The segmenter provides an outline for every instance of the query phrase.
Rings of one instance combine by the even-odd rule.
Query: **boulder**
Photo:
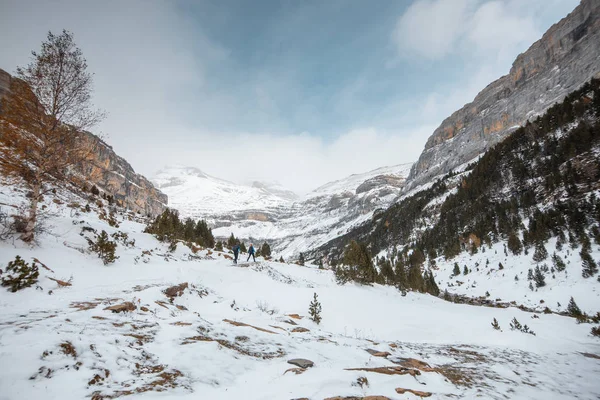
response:
[[[288,361],[289,364],[295,365],[301,368],[305,368],[303,369],[309,368],[314,366],[314,362],[310,361],[310,360],[298,358],[299,359],[293,359]]]

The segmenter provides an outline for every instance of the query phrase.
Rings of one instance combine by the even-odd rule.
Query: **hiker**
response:
[[[256,262],[255,255],[255,250],[252,243],[251,243],[249,248],[248,251],[249,256],[248,257],[247,261],[249,261],[250,257],[252,257],[254,262]]]
[[[233,247],[234,259],[234,264],[237,264],[238,256],[240,250],[240,246],[241,245],[237,244]]]

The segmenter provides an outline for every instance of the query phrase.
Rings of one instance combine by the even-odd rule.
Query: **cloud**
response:
[[[532,0],[527,3],[528,7],[523,7],[522,2],[493,0],[417,0],[399,17],[392,35],[392,39],[399,57],[406,59],[416,57],[431,61],[441,60],[451,55],[457,55],[468,58],[485,58],[502,59],[507,56],[514,57],[514,49],[525,44],[530,44],[541,36],[542,32],[536,26],[535,10],[539,9],[541,0]]]
[[[394,41],[401,56],[405,58],[409,58],[416,55],[431,60],[440,59],[453,52],[459,39],[464,36],[466,28],[464,22],[469,16],[472,0],[418,0],[412,4],[398,20],[392,35]]]

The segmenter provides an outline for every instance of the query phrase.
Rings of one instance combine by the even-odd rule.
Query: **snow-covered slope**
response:
[[[0,265],[2,269],[18,254],[29,263],[36,257],[42,264],[38,285],[12,294],[0,286],[0,399],[149,399],[323,399],[339,396],[384,396],[377,399],[418,399],[414,394],[400,394],[402,388],[431,393],[430,399],[471,398],[502,399],[596,399],[600,393],[600,340],[589,335],[590,324],[579,324],[565,316],[527,313],[516,308],[500,309],[455,304],[415,292],[404,296],[391,286],[336,285],[331,271],[267,261],[233,266],[224,253],[201,250],[195,253],[180,243],[173,253],[150,235],[142,233],[145,225],[125,219],[129,214],[118,213],[119,228],[99,219],[97,203],[86,213],[73,205],[87,202],[59,191],[57,197],[47,195],[44,204],[51,213],[48,232],[38,237],[39,244],[33,248],[12,240],[0,242]],[[90,230],[127,233],[134,246],[117,246],[118,261],[106,266],[87,250],[87,241],[79,234]],[[308,305],[316,292],[322,305],[322,321],[319,326],[307,318]],[[0,186],[0,203],[9,208],[24,195]],[[514,318],[531,327],[536,336],[509,330],[509,322]],[[105,308],[129,301],[136,307],[132,312],[113,313]],[[180,283],[188,283],[181,295],[169,299],[163,290]],[[303,370],[287,363],[296,357],[314,361],[314,366]],[[572,293],[555,288],[565,305]],[[490,326],[495,317],[503,330],[497,331]],[[70,282],[71,286],[60,286],[54,279]]]
[[[240,185],[208,175],[196,168],[180,166],[169,166],[158,172],[152,181],[155,185],[169,196],[169,206],[180,211],[181,215],[185,217],[202,218],[214,223],[226,217],[231,218],[231,214],[254,211],[263,211],[268,212],[290,205],[295,198],[293,193],[277,187],[258,182],[254,182],[251,186]]]
[[[297,199],[292,193],[279,186],[255,182],[250,186],[239,185],[212,177],[195,168],[183,167],[169,167],[160,172],[153,180],[154,184],[169,196],[169,206],[179,210],[182,216],[197,219],[206,219],[214,228],[215,236],[224,238],[233,233],[236,237],[258,241],[268,241],[277,254],[285,257],[294,256],[300,252],[312,249],[346,232],[353,227],[371,218],[373,211],[388,207],[400,193],[412,164],[402,164],[396,166],[380,168],[366,173],[353,175],[324,185],[306,195],[303,199]]]

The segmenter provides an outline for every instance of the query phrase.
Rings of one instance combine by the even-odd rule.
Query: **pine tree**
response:
[[[304,266],[305,262],[305,259],[303,253],[300,253],[299,255],[298,262],[297,260],[298,265]]]
[[[500,328],[498,321],[494,317],[492,324],[491,322],[492,327],[496,330],[501,330],[501,326]]]
[[[240,245],[240,250],[242,253],[246,253],[247,251],[246,244],[245,246],[244,242],[241,242]]]
[[[508,238],[507,246],[510,251],[515,255],[517,255],[521,254],[522,250],[522,244],[516,233],[513,231],[511,231]]]
[[[279,262],[282,263],[284,263],[285,262],[282,256],[280,256]]]
[[[553,266],[557,271],[561,272],[565,270],[566,266],[562,258],[555,253],[553,253],[552,258]]]
[[[528,271],[527,279],[530,281],[534,279],[533,272],[534,271],[530,268]]]
[[[223,242],[221,241],[217,241],[217,243],[215,245],[214,249],[217,251],[223,251]]]
[[[466,265],[465,265],[463,270],[463,274],[466,275],[470,272],[469,271]]]
[[[545,277],[541,270],[539,266],[536,266],[534,276],[534,280],[537,288],[543,287],[546,285],[545,281]]]
[[[594,276],[598,271],[598,265],[593,259],[588,251],[583,250],[579,253],[582,261],[582,277],[587,278]]]
[[[314,296],[312,301],[309,306],[309,313],[310,319],[316,323],[316,324],[320,324],[321,320],[321,304],[318,300],[318,297],[316,293],[314,293]]]
[[[231,249],[238,244],[239,241],[236,239],[233,233],[231,233],[231,234],[227,241],[227,247]]]
[[[460,268],[457,262],[455,262],[454,265],[453,271],[453,275],[456,276],[460,275]]]
[[[581,310],[576,303],[573,297],[571,297],[569,303],[567,307],[567,311],[570,316],[574,317],[578,317],[584,314],[582,312]]]
[[[39,275],[39,270],[35,261],[30,265],[24,261],[21,257],[17,255],[14,261],[10,261],[6,269],[2,274],[0,269],[0,277],[2,286],[8,287],[11,292],[16,292],[24,288],[32,286],[37,282]]]
[[[262,246],[261,249],[261,254],[262,256],[267,258],[271,256],[271,250],[269,244],[265,242]]]
[[[544,260],[548,257],[548,254],[546,249],[544,243],[540,241],[540,242],[536,243],[533,259],[536,263],[538,263]]]
[[[115,251],[117,247],[117,242],[111,241],[106,231],[102,230],[101,234],[97,236],[96,241],[88,240],[89,247],[90,251],[95,252],[102,261],[104,265],[115,262],[119,257],[115,255]]]
[[[522,330],[522,326],[516,318],[514,317],[510,324],[511,331],[512,330]]]

